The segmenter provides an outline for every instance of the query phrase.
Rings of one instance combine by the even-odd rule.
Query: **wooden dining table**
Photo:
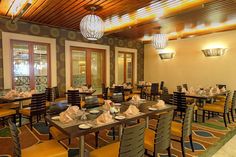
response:
[[[65,134],[70,138],[79,137],[80,149],[80,157],[84,157],[85,155],[85,135],[89,134],[90,133],[96,132],[100,130],[107,129],[112,127],[119,126],[119,138],[121,138],[123,127],[123,125],[131,121],[133,121],[142,118],[146,119],[146,127],[148,127],[149,120],[149,116],[159,113],[164,112],[170,111],[176,109],[176,106],[166,104],[163,108],[159,108],[153,111],[149,110],[149,106],[150,107],[156,104],[158,102],[151,101],[147,101],[144,103],[139,103],[138,105],[136,104],[140,112],[140,114],[130,117],[126,117],[125,119],[121,120],[116,120],[113,115],[113,121],[109,123],[101,125],[97,125],[95,121],[97,117],[103,113],[104,112],[101,107],[100,109],[99,107],[100,111],[98,114],[93,114],[87,113],[87,121],[83,121],[79,118],[76,120],[72,120],[74,121],[70,123],[72,124],[62,124],[60,121],[52,120],[53,115],[47,115],[46,118],[50,125],[55,127]],[[120,108],[120,114],[121,114],[128,109],[129,105],[133,104],[130,102],[123,102]],[[80,129],[78,126],[81,124],[85,124],[83,123],[88,123],[93,126],[89,129]]]
[[[1,97],[0,100],[1,103],[4,104],[15,102],[19,102],[19,108],[22,109],[23,107],[23,101],[28,100],[29,100],[33,97],[23,97],[18,96],[14,97],[8,98]]]

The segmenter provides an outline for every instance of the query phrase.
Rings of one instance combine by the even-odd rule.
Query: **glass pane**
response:
[[[13,43],[13,78],[14,86],[17,91],[26,91],[30,90],[30,86],[29,67],[29,49],[28,44],[24,43],[20,43],[16,42],[18,43]]]
[[[41,92],[45,91],[45,89],[48,85],[48,80],[47,76],[48,72],[48,54],[47,49],[48,51],[48,46],[44,45],[33,45],[33,49],[34,53],[33,55],[34,63],[34,67],[35,83],[35,87],[36,91]]]
[[[74,87],[78,87],[83,85],[86,84],[86,53],[85,51],[73,50],[72,51],[72,86]]]
[[[101,86],[103,82],[103,63],[102,65],[103,61],[103,54],[100,52],[91,52],[91,83],[92,87],[96,89],[98,93],[101,93],[102,89],[102,86]]]
[[[124,82],[124,53],[118,53],[118,66],[117,64],[118,68],[118,84],[123,84]]]
[[[132,79],[133,65],[132,58],[132,54],[126,54],[126,82],[129,83],[129,82],[132,83]]]

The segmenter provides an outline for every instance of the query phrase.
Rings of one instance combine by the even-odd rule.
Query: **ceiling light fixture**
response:
[[[154,34],[152,38],[152,43],[155,48],[159,50],[160,49],[164,49],[167,45],[168,41],[168,37],[167,34]]]
[[[226,53],[228,49],[226,48],[213,48],[211,49],[203,49],[202,51],[206,57],[221,56],[222,56]]]
[[[101,9],[101,7],[96,5],[90,5],[85,8],[86,9],[92,11],[92,13],[83,17],[83,18],[80,23],[80,30],[82,34],[86,39],[91,40],[97,40],[101,38],[103,36],[104,32],[104,23],[102,19],[98,16],[94,14],[94,11]]]

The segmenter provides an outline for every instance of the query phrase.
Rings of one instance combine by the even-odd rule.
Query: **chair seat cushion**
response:
[[[203,110],[215,112],[224,113],[224,106],[223,105],[213,104],[206,104],[203,106]]]
[[[69,137],[63,133],[55,127],[51,126],[53,127],[50,127],[49,131],[50,129],[50,135],[51,133],[52,137],[58,141],[60,141]]]
[[[16,110],[12,109],[0,108],[0,117],[4,117],[9,116],[16,114]]]
[[[49,141],[43,142],[24,149],[22,149],[22,156],[25,157],[30,157],[34,156],[35,157],[67,157],[68,155],[68,151],[59,143],[55,140],[51,140]]]
[[[150,151],[154,152],[154,145],[155,131],[154,131],[150,129],[145,129],[144,144],[144,148]]]
[[[117,143],[113,143],[105,146],[98,149],[96,149],[90,152],[90,153],[89,157],[117,157],[119,156],[119,152],[120,142],[115,142]]]
[[[173,135],[178,137],[182,137],[182,124],[178,122],[174,121],[172,121],[171,126],[171,135]]]
[[[62,98],[58,98],[53,101],[58,102],[66,101],[68,99],[65,97],[60,97]]]
[[[30,116],[30,107],[26,107],[28,108],[24,108],[20,110],[19,109],[19,113],[26,116]]]

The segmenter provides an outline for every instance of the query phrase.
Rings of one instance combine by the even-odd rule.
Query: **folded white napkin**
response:
[[[104,100],[105,103],[104,104],[102,107],[104,108],[102,109],[109,111],[111,106],[112,102],[111,100]]]
[[[81,87],[83,90],[84,91],[88,90],[88,87],[87,86],[83,86]]]
[[[223,86],[220,90],[220,92],[226,92],[225,86],[224,88]]]
[[[165,107],[165,102],[163,100],[159,100],[158,103],[157,103],[151,107],[159,108],[161,108]]]
[[[65,112],[62,112],[59,114],[60,118],[59,119],[61,123],[68,123],[74,120]]]
[[[134,95],[133,97],[132,95],[132,100],[137,102],[141,100],[139,95]]]
[[[186,93],[187,93],[187,92],[186,88],[183,87],[181,91],[181,92]]]
[[[127,116],[131,116],[138,115],[140,113],[138,108],[136,106],[132,105],[129,106],[129,107],[123,114]]]
[[[16,90],[12,90],[8,92],[3,96],[3,98],[8,99],[10,99],[14,97],[18,97],[19,95],[19,94]]]
[[[105,112],[100,115],[96,120],[96,122],[99,126],[99,124],[103,124],[113,122],[112,116],[109,111],[107,112]]]

